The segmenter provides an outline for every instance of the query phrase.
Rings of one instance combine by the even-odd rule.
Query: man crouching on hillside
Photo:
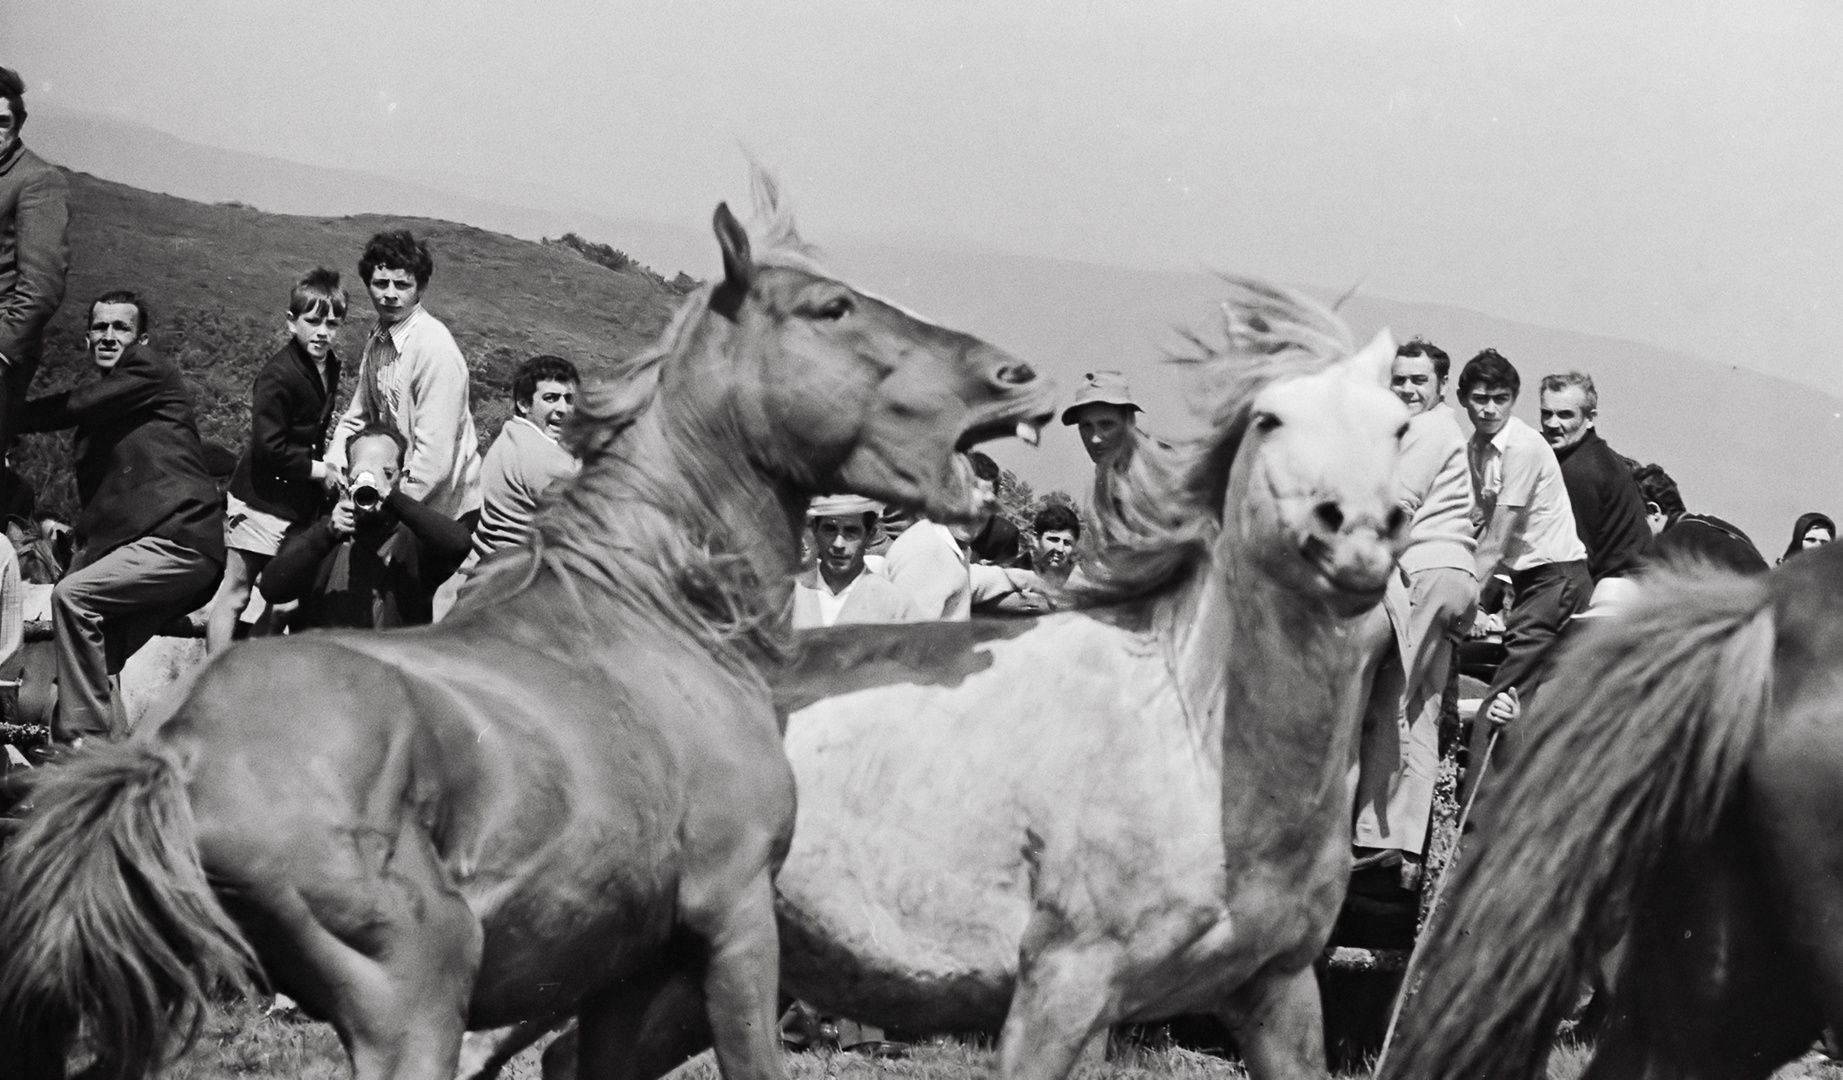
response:
[[[225,563],[223,502],[206,466],[189,391],[179,369],[147,348],[148,305],[133,292],[115,290],[98,297],[91,305],[86,346],[102,376],[97,381],[26,402],[20,430],[35,433],[76,427],[74,469],[82,508],[74,531],[82,551],[51,593],[59,691],[52,736],[60,743],[77,746],[89,738],[125,735],[113,721],[110,676],[167,621],[201,607],[213,594]]]

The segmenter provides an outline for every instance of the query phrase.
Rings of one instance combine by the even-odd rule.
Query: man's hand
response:
[[[1521,712],[1519,695],[1514,687],[1494,697],[1487,708],[1486,717],[1494,726],[1502,727],[1518,719]]]
[[[335,506],[330,518],[330,526],[335,536],[342,540],[352,536],[355,530],[355,513],[351,502],[347,499],[342,498]]]
[[[1503,633],[1505,629],[1505,621],[1502,615],[1494,613],[1488,614],[1482,610],[1476,612],[1468,636],[1475,639],[1483,638],[1495,633]]]

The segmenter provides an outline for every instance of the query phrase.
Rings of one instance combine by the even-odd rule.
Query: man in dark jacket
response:
[[[464,525],[398,490],[406,444],[395,426],[370,425],[351,437],[347,442],[346,489],[331,513],[288,539],[262,573],[258,586],[269,603],[301,602],[290,626],[296,630],[316,627],[387,628],[430,624],[434,592],[453,574],[471,549],[471,531]]]
[[[1765,574],[1770,566],[1748,536],[1736,526],[1715,516],[1688,512],[1676,483],[1660,465],[1648,463],[1632,474],[1647,504],[1648,523],[1656,538],[1650,550],[1650,561],[1697,559],[1744,574]]]
[[[18,431],[20,410],[41,357],[44,330],[64,297],[68,264],[68,186],[63,174],[28,150],[19,139],[26,116],[23,80],[14,71],[0,66],[0,456],[8,452]]]
[[[52,611],[57,654],[59,700],[52,734],[59,742],[77,744],[86,738],[124,734],[113,721],[110,677],[161,625],[202,605],[216,585],[225,557],[221,498],[206,469],[189,391],[178,368],[147,350],[148,308],[135,293],[120,291],[103,294],[91,305],[87,349],[103,374],[95,382],[27,402],[21,431],[42,432],[75,427],[75,474],[82,508],[75,530],[82,551],[52,592]]]
[[[1598,395],[1590,375],[1573,371],[1544,377],[1541,384],[1540,413],[1542,433],[1558,458],[1573,512],[1577,534],[1587,551],[1589,572],[1596,585],[1604,579],[1622,577],[1638,567],[1652,538],[1647,526],[1644,501],[1624,459],[1610,448],[1596,431]]]

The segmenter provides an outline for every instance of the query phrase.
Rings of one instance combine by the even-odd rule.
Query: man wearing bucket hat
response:
[[[42,355],[44,330],[64,297],[68,264],[68,185],[62,173],[26,148],[19,138],[26,116],[23,79],[13,70],[0,67],[0,455],[9,449],[16,434],[27,391]]]
[[[889,582],[865,570],[866,547],[882,509],[879,503],[853,494],[816,497],[809,506],[808,517],[817,565],[795,578],[793,626],[797,629],[859,623],[913,622],[922,617],[906,593]]]
[[[1115,461],[1132,443],[1136,425],[1135,414],[1143,410],[1133,399],[1127,382],[1121,372],[1104,370],[1086,373],[1073,401],[1062,413],[1062,424],[1077,427],[1084,448],[1097,467]]]

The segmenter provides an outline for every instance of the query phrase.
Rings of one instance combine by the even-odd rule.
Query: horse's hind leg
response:
[[[638,992],[623,989],[604,994],[584,1005],[577,1025],[558,1037],[544,1053],[543,1080],[655,1080],[712,1044],[700,969],[680,968],[661,984]]]
[[[453,1080],[469,1001],[482,950],[482,928],[439,864],[427,835],[407,814],[382,866],[357,867],[331,853],[319,865],[324,871],[314,883],[298,883],[289,895],[271,895],[267,913],[288,936],[283,949],[263,952],[279,961],[276,977],[332,1022],[351,1058],[355,1080]],[[349,854],[354,846],[334,842],[329,850]]]
[[[1220,1015],[1233,1034],[1252,1080],[1287,1080],[1326,1077],[1322,1005],[1315,971],[1309,966],[1294,972],[1264,970],[1238,989]]]
[[[1116,1018],[1117,998],[1115,982],[1120,960],[1119,948],[1113,941],[1098,945],[1032,947],[1028,930],[1017,983],[1000,1042],[1000,1075],[1007,1080],[1060,1080],[1068,1075],[1089,1042]]]

